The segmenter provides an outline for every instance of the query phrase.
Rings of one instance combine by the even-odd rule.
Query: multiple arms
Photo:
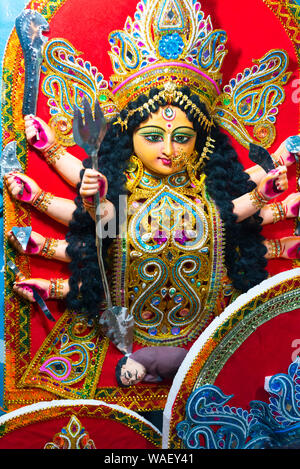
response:
[[[300,201],[300,193],[292,194],[280,203],[272,203],[274,199],[288,188],[287,167],[295,161],[295,157],[289,153],[283,143],[273,155],[280,165],[274,170],[267,173],[259,166],[254,166],[246,171],[257,186],[255,190],[233,200],[234,212],[237,216],[237,223],[251,216],[259,210],[264,224],[272,223],[287,218],[296,217],[299,211]],[[65,180],[69,184],[74,187],[80,182],[80,173],[83,168],[82,162],[56,143],[54,131],[38,117],[25,116],[25,131],[28,141]],[[57,197],[52,194],[43,191],[36,182],[24,174],[13,172],[4,177],[9,192],[14,199],[31,205],[64,225],[68,225],[76,207],[72,200]],[[92,169],[86,169],[84,173],[80,188],[80,193],[86,210],[95,221],[94,195],[99,191],[101,201],[102,219],[103,225],[114,217],[114,205],[105,198],[107,191],[107,180],[102,174]],[[19,253],[37,255],[58,260],[64,262],[70,262],[66,252],[67,241],[48,238],[32,231],[26,250],[22,249],[14,236],[10,231],[7,238]],[[69,290],[68,280],[58,279],[54,280],[36,279],[19,279],[14,286],[14,290],[19,294],[30,301],[34,301],[31,285],[35,287],[44,299],[55,298],[64,298]],[[300,238],[294,237],[288,237],[280,240],[280,247],[274,244],[274,240],[267,240],[265,244],[268,251],[266,258],[278,257],[293,258],[299,258]]]
[[[41,155],[72,187],[76,187],[80,180],[80,173],[83,168],[82,162],[68,152],[61,146],[57,144],[53,130],[39,118],[31,116],[25,116],[25,133],[28,141]],[[13,199],[30,205],[39,211],[44,213],[64,225],[68,226],[76,206],[73,200],[57,197],[50,193],[43,191],[39,185],[31,178],[21,173],[11,172],[5,176],[6,187]],[[32,231],[25,252],[11,231],[7,234],[8,240],[17,251],[23,254],[36,255],[64,262],[71,262],[66,252],[67,244],[66,239],[47,238],[38,233]],[[86,209],[92,218],[95,219],[95,208],[93,202],[93,195],[100,189],[100,195],[103,199],[101,204],[103,224],[107,223],[114,215],[114,207],[105,197],[107,190],[107,182],[104,176],[92,170],[86,170],[83,179],[80,192]],[[49,280],[38,278],[26,279],[19,279],[14,285],[14,291],[30,301],[34,301],[32,286],[45,299],[60,299],[65,297],[69,290],[68,279],[59,279]]]

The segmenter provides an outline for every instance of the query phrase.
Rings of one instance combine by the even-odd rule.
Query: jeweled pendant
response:
[[[168,106],[162,110],[162,115],[165,120],[170,121],[174,120],[175,116],[176,118],[176,113],[174,109]]]

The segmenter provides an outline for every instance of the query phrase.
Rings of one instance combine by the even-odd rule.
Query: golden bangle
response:
[[[278,223],[276,222],[282,221],[286,219],[286,212],[282,202],[277,202],[279,203],[274,203],[270,205],[270,207],[273,213],[273,223]]]
[[[64,279],[60,278],[56,278],[58,279],[50,279],[49,298],[56,299],[62,299],[63,297],[64,283]]]
[[[95,203],[91,202],[89,202],[86,198],[82,198],[82,202],[85,209],[88,210],[95,210],[96,208],[96,207]],[[106,197],[104,197],[100,199],[100,203],[106,203],[107,201]]]
[[[279,239],[269,239],[268,241],[267,239],[268,246],[268,250],[272,258],[277,258],[281,257],[283,249],[282,248],[281,240]]]
[[[64,147],[58,143],[55,143],[48,148],[48,149],[43,152],[44,158],[45,156],[46,162],[50,165],[52,165],[56,163],[56,161],[60,159],[60,158],[66,151]]]
[[[43,194],[43,190],[41,188],[34,197],[31,203],[33,204],[31,205],[34,205],[39,197]]]
[[[48,210],[49,205],[54,197],[54,195],[48,192],[40,191],[34,199],[33,198],[32,205],[38,209],[43,212],[47,212]]]
[[[260,209],[269,202],[269,200],[264,198],[259,192],[257,188],[256,188],[251,192],[250,193],[250,199],[252,203],[258,210]]]
[[[42,256],[49,259],[53,258],[54,255],[56,251],[56,249],[58,245],[59,240],[58,239],[50,238],[46,238],[43,246],[40,253],[41,255]]]

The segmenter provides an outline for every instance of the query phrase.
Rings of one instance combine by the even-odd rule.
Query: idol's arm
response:
[[[7,238],[10,243],[20,254],[35,255],[41,256],[50,259],[58,260],[64,262],[70,262],[70,259],[66,252],[66,249],[68,245],[67,241],[64,239],[58,239],[46,237],[34,231],[31,232],[26,248],[24,249],[18,241],[12,231],[7,234]]]
[[[266,239],[264,242],[267,252],[265,256],[268,259],[284,258],[285,259],[300,259],[300,236],[290,236],[277,239]]]
[[[282,221],[286,219],[298,217],[300,205],[300,192],[296,193],[292,193],[285,199],[283,201],[271,203],[263,207],[260,211],[260,215],[262,219],[262,225],[266,225],[272,223],[276,223]]]
[[[60,146],[59,146],[54,150],[57,157],[52,159],[51,164],[48,156],[50,151],[42,153],[43,155],[56,171],[71,187],[76,187],[80,180],[80,170],[84,169],[81,161],[77,158],[68,152]]]
[[[287,150],[286,145],[286,141],[284,141],[279,147],[272,155],[272,157],[276,165],[280,165],[288,167],[295,163],[297,155],[291,153]],[[266,173],[262,167],[258,165],[256,165],[247,169],[245,172],[249,175],[250,179],[258,185],[261,181],[266,175]],[[298,152],[298,156],[300,156],[299,154]]]
[[[257,165],[256,165],[249,168],[245,171],[249,176],[250,178],[255,184],[259,184],[259,183],[266,175],[267,174],[261,166]]]
[[[233,213],[237,215],[237,222],[240,222],[254,214],[271,200],[273,199],[288,188],[287,171],[286,166],[281,166],[276,169],[271,171],[261,180],[256,189],[249,193],[247,193],[233,200],[233,207],[234,205]],[[276,187],[274,191],[274,182]]]
[[[36,290],[44,300],[53,299],[64,299],[68,293],[70,289],[68,279],[53,279],[49,280],[40,278],[30,278],[28,279],[22,278],[15,282],[13,286],[13,290],[19,295],[25,299],[31,302],[35,302],[32,287]]]
[[[76,207],[75,203],[71,200],[54,196],[53,194],[43,191],[35,181],[29,177],[21,173],[13,172],[5,175],[5,181],[7,189],[13,198],[16,200],[27,203],[41,212],[47,213],[47,215],[64,225],[68,225],[72,218],[72,215]]]
[[[76,187],[80,180],[80,172],[83,168],[82,161],[71,154],[61,145],[56,141],[56,137],[53,129],[46,124],[43,120],[35,116],[25,116],[24,120],[25,122],[25,134],[28,141],[33,148],[39,151],[42,157],[46,160],[48,164],[52,166],[71,186]]]

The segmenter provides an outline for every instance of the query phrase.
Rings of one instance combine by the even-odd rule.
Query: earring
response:
[[[208,160],[209,158],[208,153],[213,153],[215,146],[215,140],[208,135],[207,139],[199,159],[197,151],[194,151],[187,165],[187,170],[190,179],[193,184],[197,187],[201,186],[205,179],[205,175],[203,173],[200,177],[200,179],[197,178],[197,171],[202,165],[205,159]]]
[[[215,147],[215,140],[210,137],[210,135],[208,135],[208,136],[200,157],[197,163],[196,162],[195,170],[199,168],[203,163],[205,159],[208,160],[209,158],[208,153],[213,153],[213,151]]]
[[[192,154],[190,156],[186,164],[186,169],[190,180],[194,185],[195,187],[199,188],[202,184],[204,180],[202,176],[199,181],[196,177],[196,170],[195,172],[196,167],[196,163],[198,159],[199,155],[197,151],[195,149]]]

